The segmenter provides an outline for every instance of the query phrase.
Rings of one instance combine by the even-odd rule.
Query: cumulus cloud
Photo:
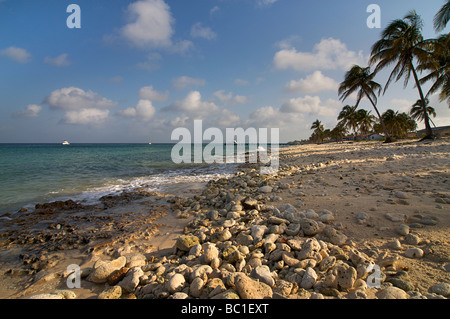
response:
[[[156,111],[151,101],[144,99],[140,99],[136,106],[137,107],[131,107],[124,110],[118,112],[119,115],[127,117],[131,117],[136,118],[140,121],[144,121],[144,122],[148,121],[152,119]]]
[[[16,62],[23,64],[27,63],[31,61],[31,55],[27,50],[20,48],[12,46],[5,49],[1,50],[0,51],[0,56],[4,56]]]
[[[44,63],[52,66],[59,67],[69,66],[71,63],[68,59],[68,54],[66,53],[64,53],[54,58],[47,57],[44,59]]]
[[[257,2],[256,2],[259,7],[268,7],[272,5],[273,4],[279,0],[257,0]]]
[[[289,113],[281,112],[280,108],[275,108],[272,106],[266,106],[259,108],[250,114],[248,119],[245,125],[257,128],[280,128],[281,130],[285,130],[292,131],[293,125],[296,127],[304,121],[304,114],[300,113]]]
[[[24,109],[21,110],[14,113],[13,112],[13,117],[18,118],[33,118],[38,117],[39,112],[43,109],[42,108],[40,105],[30,104],[32,105],[29,105]]]
[[[44,103],[50,106],[50,109],[66,111],[61,121],[61,122],[66,124],[83,125],[95,125],[103,123],[108,119],[110,112],[108,109],[114,107],[118,104],[90,90],[86,91],[76,87],[69,87],[56,90],[50,93],[50,95],[44,99]]]
[[[174,20],[170,11],[170,7],[162,0],[144,0],[131,3],[128,7],[127,11],[128,13],[129,23],[122,27],[120,31],[121,35],[135,45],[141,47],[146,46],[159,47],[163,47],[171,45],[171,38],[173,34],[173,29],[172,27]]]
[[[203,38],[208,40],[212,40],[216,38],[218,36],[217,35],[210,27],[206,27],[201,24],[201,22],[197,22],[191,27],[190,36],[194,38]]]
[[[200,118],[204,118],[212,114],[219,112],[219,107],[215,103],[202,100],[202,97],[199,91],[192,91],[182,100],[178,100],[163,109],[165,111],[180,112],[188,115],[194,117]]]
[[[244,96],[236,95],[235,97],[232,92],[225,94],[225,90],[220,90],[215,92],[214,91],[213,95],[222,102],[226,104],[245,103],[247,102],[247,98]]]
[[[110,110],[106,110],[91,108],[82,108],[84,109],[70,111],[66,112],[61,122],[68,124],[81,125],[95,125],[100,124],[104,122],[108,119]]]
[[[366,64],[368,59],[364,55],[362,51],[356,52],[348,49],[345,43],[343,43],[337,39],[329,38],[327,39],[322,39],[319,43],[314,46],[313,52],[300,52],[293,48],[288,48],[282,49],[275,54],[274,59],[274,64],[277,69],[293,69],[298,71],[319,70],[335,70],[337,69],[346,70],[354,64]]]
[[[206,84],[206,82],[204,79],[194,78],[186,76],[181,76],[174,79],[173,80],[173,86],[178,89],[184,89],[190,86],[202,86]]]
[[[90,90],[86,91],[76,87],[69,87],[53,91],[49,96],[45,98],[44,103],[48,104],[52,109],[69,110],[74,110],[94,108],[110,108],[116,106],[117,103],[110,100]]]
[[[289,82],[286,86],[284,90],[289,93],[316,93],[324,91],[337,91],[339,86],[338,82],[337,82],[331,78],[324,76],[321,71],[316,71],[305,78],[298,80],[293,80]]]
[[[169,92],[165,91],[167,92],[162,93],[155,90],[154,90],[152,86],[146,86],[148,87],[144,87],[139,90],[139,97],[142,99],[146,99],[151,101],[160,102],[166,101],[169,97]]]
[[[219,11],[220,9],[220,7],[216,5],[215,7],[214,5],[214,7],[210,9],[210,15],[212,15]]]
[[[284,113],[295,113],[313,115],[320,116],[333,117],[337,115],[337,112],[341,104],[339,101],[331,99],[327,100],[324,104],[321,100],[319,96],[304,96],[306,97],[293,98],[286,102],[281,106],[280,111]]]

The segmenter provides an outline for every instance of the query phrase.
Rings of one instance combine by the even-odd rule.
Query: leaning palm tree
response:
[[[386,144],[392,141],[385,126],[382,118],[376,106],[377,100],[377,95],[376,93],[380,94],[381,89],[381,85],[374,81],[375,73],[371,73],[369,66],[364,68],[358,65],[355,65],[346,73],[344,81],[340,84],[338,92],[341,101],[343,101],[349,97],[352,93],[357,92],[357,102],[355,106],[355,110],[357,108],[360,102],[363,97],[367,97],[371,103],[374,108],[383,127],[386,139]]]
[[[421,100],[417,100],[412,106],[409,113],[414,120],[423,121],[424,119],[422,102]],[[436,126],[433,121],[432,122],[431,116],[436,117],[436,112],[434,108],[430,106],[429,105],[429,100],[427,97],[425,100],[427,112],[429,116],[429,118],[432,124],[433,124],[435,128]]]
[[[433,21],[436,32],[440,32],[441,31],[445,28],[447,24],[450,19],[450,0],[447,0],[447,1],[436,14]]]
[[[389,77],[384,89],[384,93],[393,80],[397,81],[404,77],[404,87],[406,87],[412,74],[414,78],[415,84],[419,92],[420,99],[424,102],[425,98],[414,64],[414,60],[425,61],[430,58],[430,54],[427,50],[428,44],[424,42],[421,34],[423,23],[421,18],[415,11],[411,11],[402,19],[397,19],[391,22],[382,32],[382,38],[373,45],[370,60],[370,65],[376,65],[375,69],[375,73],[388,66],[395,64],[394,68]],[[433,134],[425,107],[424,109],[424,119],[426,130],[426,135],[423,139],[434,139]]]
[[[419,81],[422,84],[431,80],[433,84],[426,95],[428,96],[440,90],[440,94],[439,96],[441,101],[446,100],[450,107],[450,34],[445,34],[436,39],[431,39],[424,41],[428,44],[430,51],[430,55],[429,59],[420,62],[417,68],[420,71],[428,71],[429,73]]]

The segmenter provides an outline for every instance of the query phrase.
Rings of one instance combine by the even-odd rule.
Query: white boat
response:
[[[70,143],[66,140],[65,139],[62,143],[62,145],[70,145]]]
[[[151,145],[152,144],[150,140],[149,140],[148,144]]]

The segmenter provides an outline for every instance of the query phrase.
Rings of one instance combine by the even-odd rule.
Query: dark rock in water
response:
[[[68,200],[66,201],[57,201],[48,203],[40,204],[36,204],[35,207],[36,210],[48,210],[52,211],[53,209],[64,210],[68,210],[79,209],[83,208],[83,205],[77,203],[72,200]]]

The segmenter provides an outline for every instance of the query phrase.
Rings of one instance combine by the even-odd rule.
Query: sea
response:
[[[0,144],[0,216],[6,213],[14,213],[22,208],[33,209],[36,204],[69,199],[86,204],[95,204],[99,198],[105,195],[113,195],[139,188],[150,190],[162,190],[170,184],[185,182],[205,182],[209,180],[233,175],[237,170],[239,164],[228,161],[228,163],[174,163],[171,155],[174,144],[72,144],[68,145],[56,144]],[[224,150],[223,154],[230,155]],[[236,146],[235,152],[239,152]],[[192,157],[194,152],[192,148]]]

